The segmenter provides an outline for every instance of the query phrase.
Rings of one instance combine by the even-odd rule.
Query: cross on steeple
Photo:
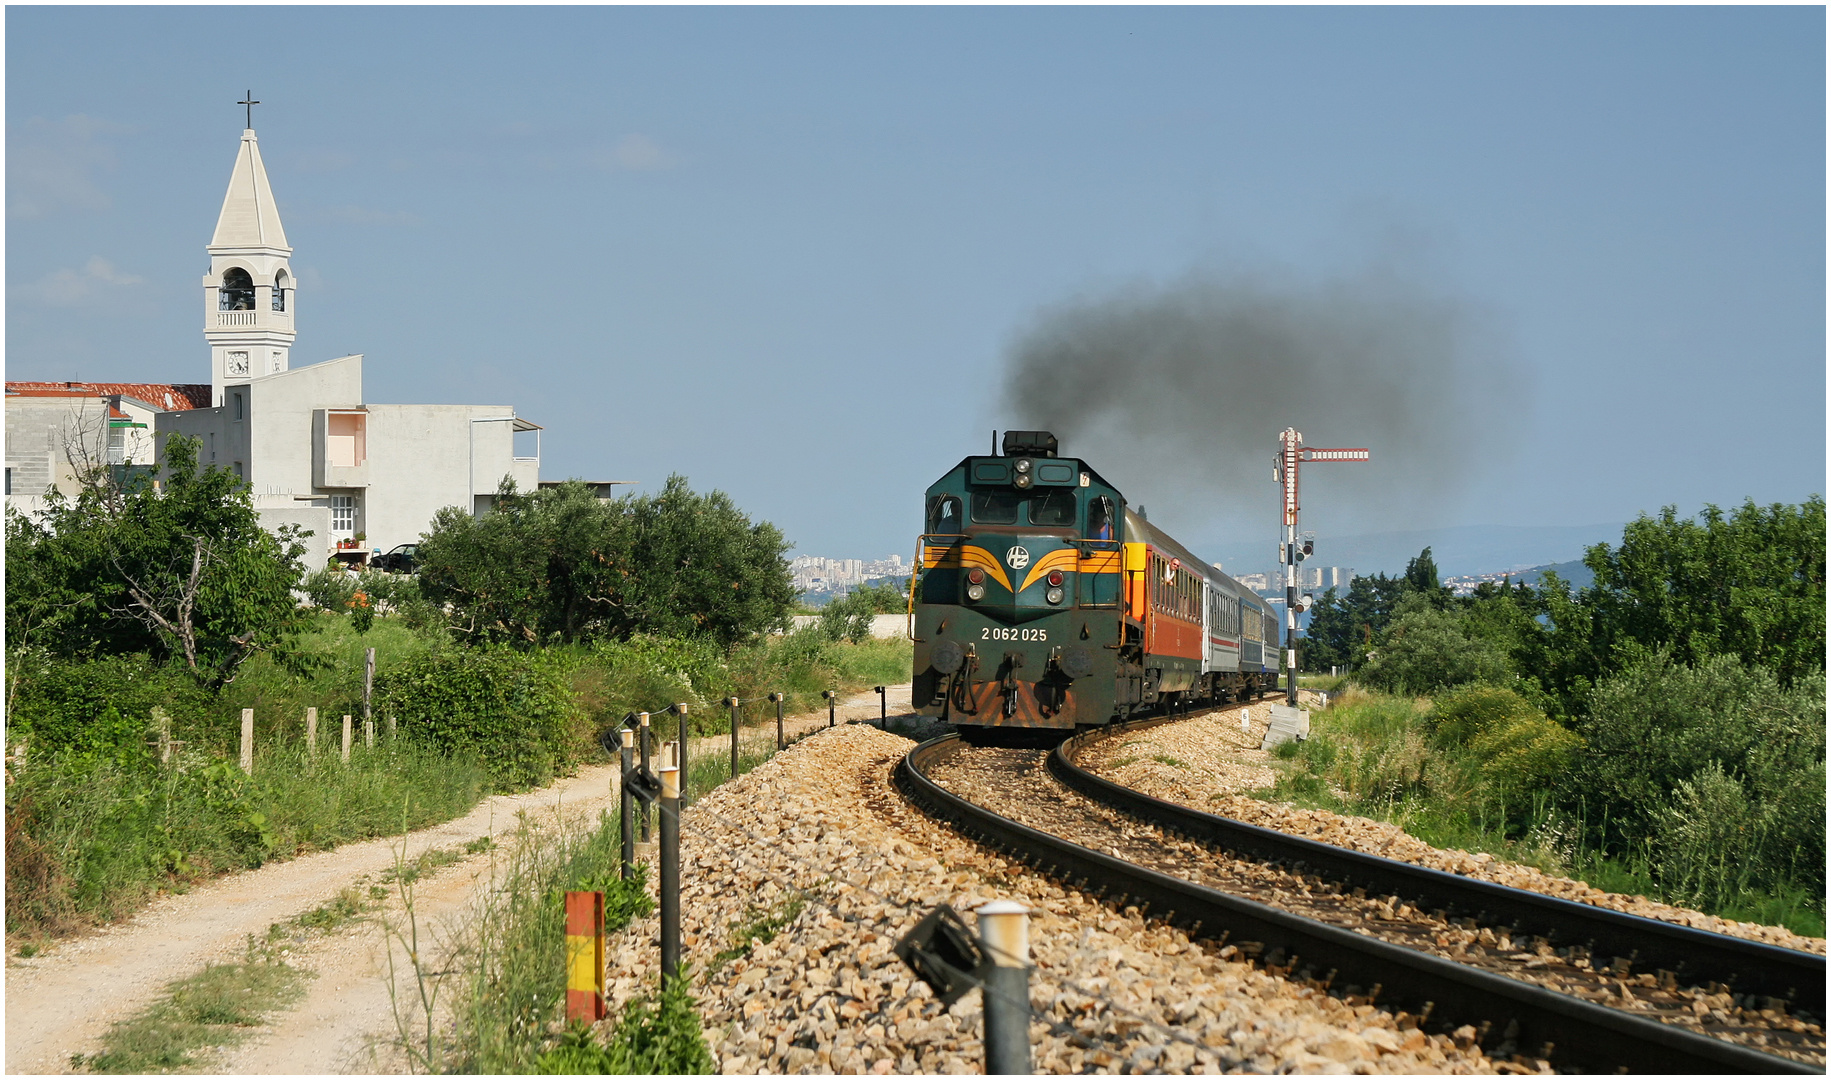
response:
[[[247,111],[246,127],[252,130],[252,106],[261,102],[252,98],[251,90],[246,93],[244,100],[236,102],[247,107]]]

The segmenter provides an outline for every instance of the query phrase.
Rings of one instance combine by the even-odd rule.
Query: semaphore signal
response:
[[[1287,702],[1293,708],[1297,706],[1297,590],[1296,565],[1313,552],[1313,541],[1305,540],[1299,543],[1299,466],[1306,461],[1370,461],[1370,450],[1366,448],[1310,448],[1303,446],[1301,432],[1288,427],[1279,436],[1280,450],[1275,459],[1273,478],[1281,484],[1283,493],[1283,519],[1285,535],[1279,558],[1285,568],[1286,602],[1286,638]]]

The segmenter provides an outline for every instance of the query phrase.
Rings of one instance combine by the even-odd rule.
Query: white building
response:
[[[174,433],[198,438],[200,463],[230,469],[249,486],[255,508],[268,528],[292,521],[313,530],[312,545],[326,555],[340,543],[375,552],[418,540],[440,508],[457,505],[477,514],[488,508],[502,479],[511,477],[522,491],[537,487],[539,466],[538,426],[517,417],[510,405],[392,405],[364,399],[361,354],[295,368],[289,363],[298,315],[297,284],[289,263],[292,250],[287,241],[253,129],[244,131],[209,251],[211,271],[203,278],[204,334],[211,350],[210,402],[205,407],[159,412],[154,419],[155,447],[162,461],[165,441]],[[517,454],[518,432],[528,444]]]
[[[226,468],[247,483],[262,522],[271,529],[292,521],[313,531],[312,543],[324,555],[362,533],[361,551],[373,551],[417,541],[440,508],[457,505],[477,514],[487,508],[505,476],[527,491],[538,484],[538,426],[516,417],[509,405],[386,405],[365,401],[359,354],[295,369],[289,364],[297,317],[297,288],[285,234],[253,129],[243,133],[209,250],[211,271],[203,277],[204,333],[212,356],[210,384],[122,383],[8,383],[6,398],[6,496],[8,505],[27,513],[41,509],[48,489],[74,494],[84,467],[143,465],[162,462],[164,441],[176,432],[199,439],[201,464]],[[517,433],[530,444],[517,455]]]

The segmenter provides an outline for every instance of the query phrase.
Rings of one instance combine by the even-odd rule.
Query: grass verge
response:
[[[198,753],[182,753],[172,766],[134,765],[74,752],[53,756],[15,774],[7,790],[7,929],[31,937],[51,937],[126,915],[160,890],[180,892],[212,876],[399,831],[405,807],[408,829],[446,821],[472,809],[487,791],[487,773],[478,763],[383,741],[372,750],[358,744],[347,765],[334,753],[310,754],[302,745],[278,746],[258,755],[252,778],[230,762]]]
[[[92,1056],[73,1055],[71,1065],[91,1072],[138,1074],[195,1070],[201,1063],[199,1050],[235,1045],[261,1026],[270,1014],[302,998],[308,974],[281,961],[270,944],[250,939],[246,958],[236,962],[210,965],[195,975],[167,984],[165,996],[140,1013],[119,1023],[103,1037],[103,1051]]]
[[[1432,734],[1432,702],[1350,690],[1328,709],[1315,712],[1310,739],[1283,743],[1273,753],[1276,783],[1254,796],[1396,824],[1411,835],[1438,848],[1487,853],[1555,875],[1579,879],[1605,891],[1668,900],[1726,918],[1782,926],[1805,936],[1825,936],[1823,897],[1802,887],[1733,891],[1725,902],[1701,905],[1666,896],[1648,851],[1605,852],[1590,844],[1591,823],[1559,806],[1553,786],[1509,784],[1503,756],[1483,753],[1483,744],[1457,745]]]

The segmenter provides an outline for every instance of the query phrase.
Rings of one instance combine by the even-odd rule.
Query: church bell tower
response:
[[[214,235],[208,247],[211,268],[204,278],[205,335],[211,347],[214,405],[224,404],[224,387],[286,370],[295,333],[296,284],[288,262],[292,250],[285,237],[251,121],[252,99],[249,95],[249,125],[244,131]]]

